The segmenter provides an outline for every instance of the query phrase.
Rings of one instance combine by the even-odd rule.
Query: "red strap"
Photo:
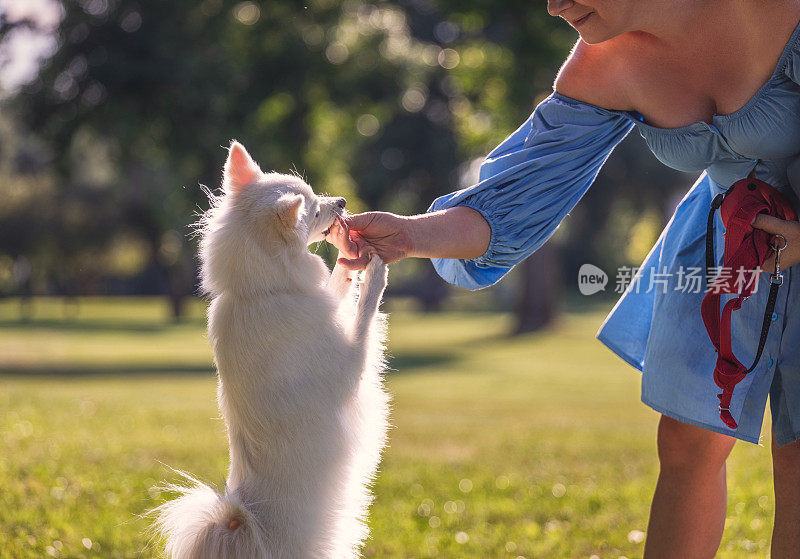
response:
[[[726,229],[723,259],[723,269],[728,272],[718,276],[709,288],[701,304],[701,315],[710,339],[718,354],[714,374],[715,383],[723,390],[718,396],[720,403],[720,418],[731,430],[738,427],[729,409],[735,387],[757,363],[765,338],[763,330],[758,354],[752,367],[748,369],[734,355],[732,345],[731,316],[755,290],[758,278],[758,270],[772,253],[771,243],[772,235],[762,230],[753,228],[750,224],[757,214],[762,212],[783,219],[797,220],[797,216],[789,201],[779,192],[763,181],[751,178],[738,181],[725,194],[720,206],[720,213]],[[713,214],[720,200],[715,199],[709,215],[706,262],[711,262],[713,249]],[[737,294],[724,307],[720,316],[721,298],[723,294]],[[738,276],[741,269],[747,271],[743,279]],[[774,296],[771,289],[770,301],[774,304]]]

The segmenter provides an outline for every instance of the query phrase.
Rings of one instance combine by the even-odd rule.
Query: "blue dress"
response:
[[[637,113],[604,109],[555,92],[538,105],[529,119],[486,157],[477,184],[434,200],[429,212],[456,206],[469,206],[482,214],[491,227],[491,242],[485,254],[473,260],[433,259],[434,268],[446,281],[473,290],[495,284],[514,266],[541,246],[586,192],[614,147],[636,126],[656,157],[671,168],[704,172],[682,200],[636,274],[597,332],[597,338],[625,361],[642,372],[642,401],[657,411],[681,421],[758,444],[768,394],[777,444],[784,445],[800,437],[800,264],[786,269],[775,307],[770,333],[759,366],[737,386],[730,408],[740,427],[732,431],[719,419],[716,394],[721,392],[712,379],[716,355],[699,314],[706,283],[699,290],[686,277],[704,270],[706,222],[711,198],[751,172],[785,193],[799,210],[800,182],[800,24],[787,43],[772,76],[743,107],[730,115],[715,115],[710,123],[700,122],[672,130],[651,126]],[[769,286],[767,273],[762,273],[756,293],[733,315],[733,348],[740,361],[749,365],[754,360]],[[721,266],[724,228],[717,211],[715,246],[717,266]]]

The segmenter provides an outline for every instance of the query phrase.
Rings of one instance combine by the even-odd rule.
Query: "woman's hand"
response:
[[[337,218],[331,226],[329,234],[324,238],[327,242],[335,246],[338,250],[340,255],[347,259],[353,259],[358,257],[359,246],[350,238],[349,232],[349,228],[343,218]]]
[[[457,206],[449,209],[412,216],[401,216],[385,212],[370,212],[354,215],[345,219],[345,228],[340,224],[335,225],[327,239],[338,248],[342,256],[337,262],[346,268],[356,270],[363,269],[373,253],[377,253],[385,263],[391,263],[406,257],[473,259],[485,253],[490,243],[491,231],[489,224],[479,212],[469,207]],[[343,230],[349,227],[349,233]]]
[[[349,229],[349,239],[344,243],[338,235],[333,236],[332,240],[344,257],[338,258],[338,263],[348,269],[359,270],[365,267],[373,253],[377,253],[385,263],[392,263],[412,254],[412,244],[408,226],[410,218],[385,212],[368,212],[351,216],[345,219],[346,225]]]
[[[751,224],[754,227],[763,230],[774,235],[779,234],[786,238],[787,245],[785,249],[781,251],[781,259],[780,263],[781,269],[785,269],[800,262],[800,221],[784,220],[765,214],[757,214]],[[762,266],[762,270],[772,273],[775,268],[775,257],[773,254]],[[777,239],[776,242],[780,243],[781,239]]]

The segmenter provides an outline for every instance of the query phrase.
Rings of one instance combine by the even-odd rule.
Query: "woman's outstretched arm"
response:
[[[458,206],[444,210],[412,216],[402,216],[385,212],[369,212],[348,217],[346,221],[351,235],[331,235],[331,240],[343,256],[338,260],[344,267],[352,269],[364,269],[371,253],[376,252],[386,264],[408,257],[473,259],[485,254],[490,242],[491,232],[489,225],[480,213],[466,206]]]

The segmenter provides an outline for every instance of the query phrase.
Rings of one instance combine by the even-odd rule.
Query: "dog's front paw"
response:
[[[365,292],[379,294],[383,292],[387,285],[387,266],[379,256],[373,255],[366,267],[364,273],[364,288]]]
[[[342,298],[346,296],[350,291],[352,283],[352,272],[337,263],[332,272],[328,284],[329,288],[337,297]]]

